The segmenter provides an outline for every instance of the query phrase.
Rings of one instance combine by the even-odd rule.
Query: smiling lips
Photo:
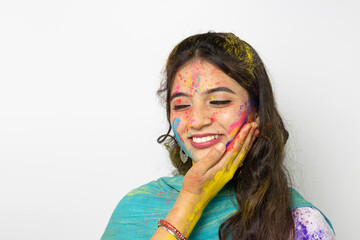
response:
[[[190,142],[193,147],[200,149],[208,148],[212,146],[221,141],[223,135],[219,134],[210,134],[206,133],[208,134],[198,134],[192,135],[189,139]]]

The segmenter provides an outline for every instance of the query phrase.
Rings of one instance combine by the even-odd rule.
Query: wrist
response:
[[[174,205],[170,211],[165,219],[174,226],[187,238],[195,226],[197,222],[200,218],[208,202],[204,200],[200,194],[196,194],[183,190],[181,190],[179,195]]]
[[[185,202],[194,210],[201,211],[201,212],[204,210],[211,199],[209,199],[203,194],[193,193],[183,189],[181,189],[178,199]]]

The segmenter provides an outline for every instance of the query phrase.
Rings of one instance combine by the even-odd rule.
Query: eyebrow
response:
[[[233,94],[237,95],[236,94],[236,93],[230,89],[226,87],[217,87],[219,88],[214,88],[206,91],[204,94],[210,94],[216,92],[227,92]],[[183,96],[187,97],[191,97],[191,95],[181,92],[177,92],[170,96],[170,100],[171,102],[174,98]]]
[[[208,94],[216,92],[222,92],[222,91],[234,94],[236,93],[230,89],[226,87],[217,87],[219,88],[215,88],[208,90],[207,89],[207,94]]]

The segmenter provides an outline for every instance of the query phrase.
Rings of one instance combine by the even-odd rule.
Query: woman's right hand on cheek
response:
[[[195,163],[187,173],[184,178],[182,191],[188,192],[199,197],[204,204],[205,205],[221,190],[226,183],[232,179],[236,171],[242,164],[255,139],[258,134],[257,125],[254,121],[244,125],[231,144],[225,149],[225,145],[223,143],[219,143],[211,149],[209,153],[201,160]]]

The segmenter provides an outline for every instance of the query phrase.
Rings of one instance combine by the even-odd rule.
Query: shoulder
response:
[[[292,215],[294,220],[295,228],[295,239],[322,239],[326,240],[335,239],[335,235],[327,220],[326,220],[321,212],[314,207],[299,207],[292,210]]]
[[[108,239],[115,239],[120,236],[124,237],[125,236],[130,239],[136,235],[138,239],[149,239],[155,231],[157,227],[156,223],[158,219],[165,218],[168,212],[171,208],[176,200],[182,185],[183,176],[180,175],[172,177],[164,177],[141,186],[131,191],[122,198],[113,212],[106,229],[102,237],[103,240]]]
[[[176,199],[181,189],[183,176],[178,175],[173,177],[163,177],[156,180],[143,185],[131,191],[122,198],[115,210],[114,213],[120,211],[122,214],[132,212],[136,212],[143,211],[143,209],[153,208],[156,205],[162,204],[164,199],[168,200],[171,199]]]
[[[163,177],[156,180],[143,185],[129,192],[124,198],[133,198],[147,196],[147,197],[154,196],[169,195],[173,195],[180,192],[182,185],[183,177],[185,176],[179,175],[175,175],[177,176],[169,177]]]

